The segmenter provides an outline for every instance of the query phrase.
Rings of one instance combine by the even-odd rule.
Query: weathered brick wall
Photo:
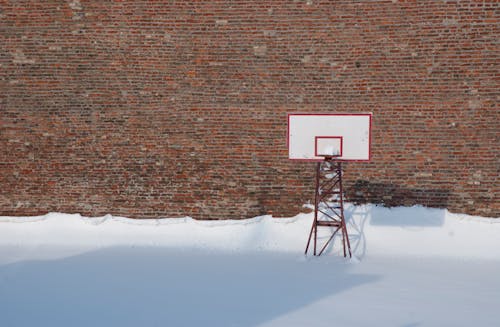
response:
[[[420,204],[486,216],[500,216],[499,175],[499,1],[216,1],[46,1],[0,0],[0,215],[33,215],[50,211],[75,212],[93,216],[108,213],[135,217],[192,216],[199,218],[242,218],[263,214],[292,215],[302,210],[300,205],[312,199],[314,164],[288,162],[286,144],[286,112],[373,112],[373,162],[347,164],[346,177],[351,201],[369,201],[394,205]]]

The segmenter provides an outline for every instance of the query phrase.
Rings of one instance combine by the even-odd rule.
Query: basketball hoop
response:
[[[314,218],[305,251],[306,255],[313,240],[313,255],[321,255],[332,241],[339,231],[342,236],[343,254],[352,257],[349,238],[344,215],[344,192],[342,182],[342,161],[370,161],[371,126],[372,114],[288,114],[288,136],[289,160],[317,161],[316,170],[315,205]],[[318,227],[328,227],[331,235],[317,253],[318,233]]]
[[[321,155],[319,156],[323,157],[324,162],[325,161],[330,161],[341,157],[341,155],[339,154],[336,155]]]

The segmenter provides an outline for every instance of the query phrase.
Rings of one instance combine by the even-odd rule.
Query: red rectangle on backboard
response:
[[[330,156],[337,157],[342,157],[342,144],[343,136],[315,136],[315,156],[320,157]],[[332,153],[326,153],[331,151],[325,151],[321,149],[326,145],[324,144],[332,146]]]

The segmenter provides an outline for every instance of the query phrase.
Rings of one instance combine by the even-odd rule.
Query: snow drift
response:
[[[304,250],[314,214],[300,214],[292,218],[276,218],[265,216],[242,220],[199,221],[188,217],[180,218],[150,219],[132,219],[108,215],[94,218],[83,217],[78,214],[50,213],[44,216],[32,217],[0,217],[0,246],[19,247],[51,246],[65,248],[75,247],[88,249],[115,246],[160,246],[172,248],[199,248],[226,251],[271,251],[301,254]],[[460,214],[453,214],[444,209],[434,209],[417,206],[409,207],[386,208],[373,205],[355,206],[347,204],[345,212],[353,253],[359,260],[369,255],[437,256],[467,258],[500,259],[500,219],[476,217]],[[329,254],[338,255],[339,242],[329,249]],[[8,255],[3,255],[4,262]]]

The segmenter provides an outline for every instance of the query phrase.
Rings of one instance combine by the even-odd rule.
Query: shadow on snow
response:
[[[375,276],[351,274],[348,262],[340,258],[324,257],[305,261],[289,254],[267,253],[235,254],[215,252],[153,248],[114,247],[53,261],[31,261],[14,263],[0,267],[0,307],[2,325],[9,326],[44,325],[53,326],[255,326],[315,302],[325,297],[379,279]]]

